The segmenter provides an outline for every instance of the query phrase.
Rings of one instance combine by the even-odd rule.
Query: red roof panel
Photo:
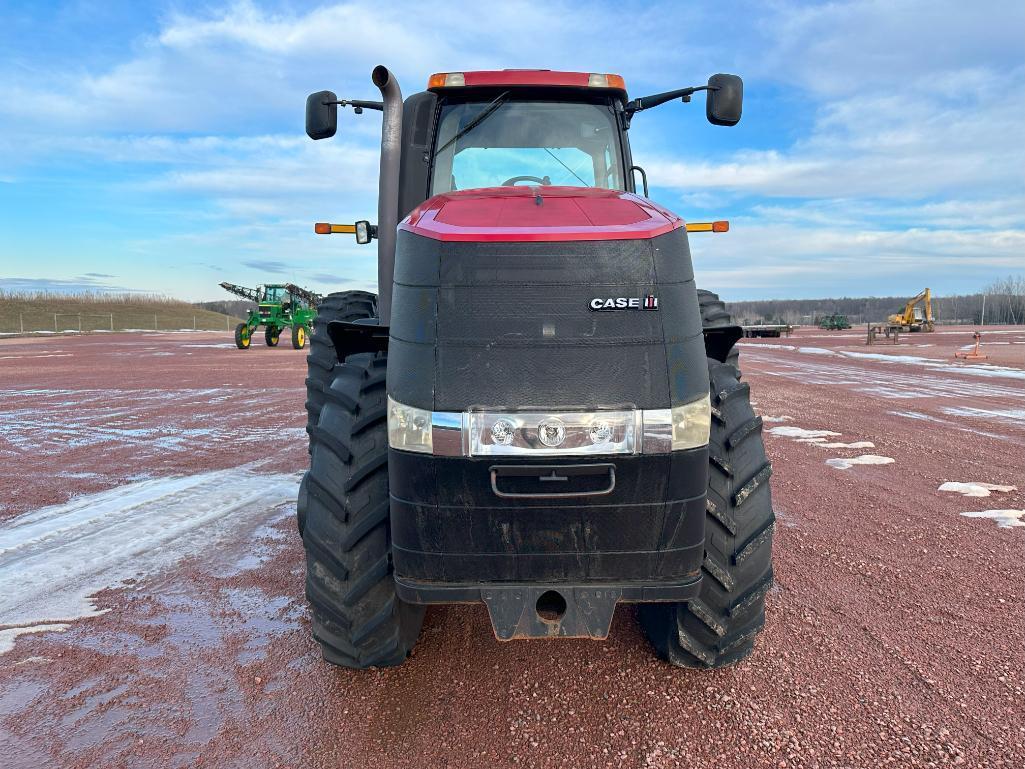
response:
[[[588,87],[590,73],[543,70],[514,70],[468,71],[462,73],[464,77],[464,87],[501,86],[538,86],[577,87],[584,88]],[[610,90],[624,90],[617,87]]]

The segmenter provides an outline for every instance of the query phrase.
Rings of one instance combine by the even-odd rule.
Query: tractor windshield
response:
[[[438,149],[434,160],[431,194],[467,189],[522,184],[579,186],[625,189],[617,118],[609,103],[577,102],[542,100],[521,101],[501,99],[448,103],[442,107],[435,139]]]
[[[286,292],[285,286],[267,286],[265,289],[264,300],[265,302],[274,303],[279,303],[284,299]]]

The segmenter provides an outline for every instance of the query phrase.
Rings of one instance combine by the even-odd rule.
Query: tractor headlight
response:
[[[699,447],[708,444],[710,431],[711,411],[710,397],[707,393],[705,396],[697,400],[671,409],[672,433],[671,446],[674,451]]]
[[[432,426],[432,412],[396,402],[389,397],[387,419],[389,447],[402,450],[425,453],[433,453]]]
[[[620,410],[584,412],[487,412],[483,411],[433,412],[399,403],[389,397],[387,418],[389,445],[392,449],[446,456],[486,457],[491,456],[553,456],[662,454],[705,446],[709,439],[711,414],[710,399],[707,394],[694,401],[668,409]]]

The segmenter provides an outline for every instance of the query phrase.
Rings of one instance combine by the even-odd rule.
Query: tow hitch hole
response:
[[[541,620],[548,622],[556,622],[560,620],[566,612],[567,604],[563,596],[555,590],[550,590],[545,592],[538,598],[535,606],[537,614]]]

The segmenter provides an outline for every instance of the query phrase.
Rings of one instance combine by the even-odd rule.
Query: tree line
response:
[[[727,303],[727,308],[737,322],[743,325],[785,323],[800,325],[815,324],[822,317],[834,314],[846,315],[852,324],[864,324],[885,321],[888,316],[902,310],[910,297],[856,297],[743,301]],[[961,325],[1006,325],[1025,324],[1025,275],[1013,276],[994,281],[979,293],[942,296],[932,295],[932,305],[935,321],[940,324]]]

